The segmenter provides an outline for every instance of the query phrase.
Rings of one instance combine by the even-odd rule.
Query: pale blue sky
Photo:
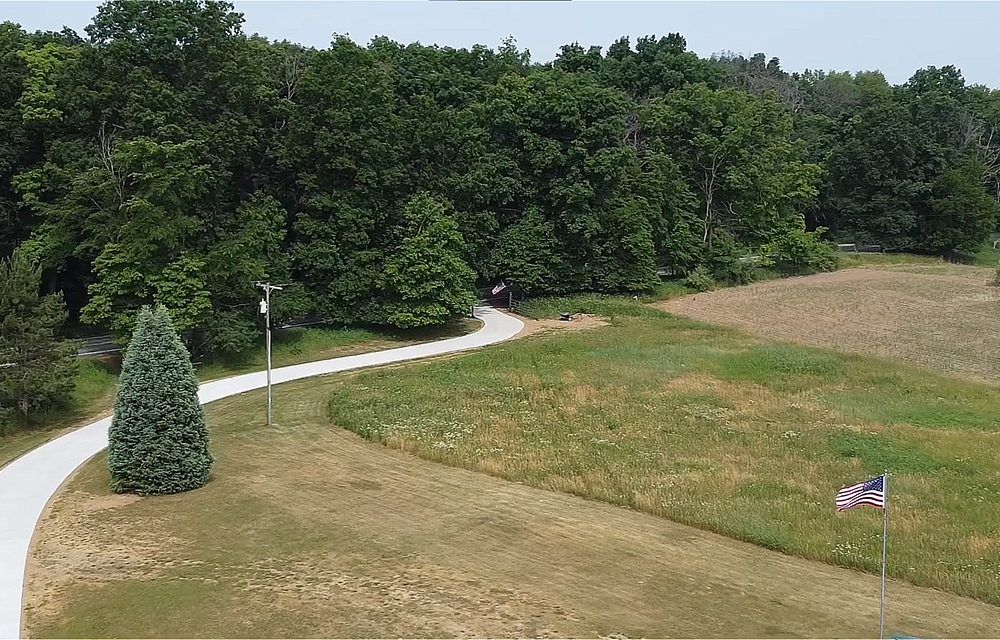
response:
[[[779,57],[787,70],[818,68],[842,70],[881,69],[892,83],[904,82],[918,67],[956,64],[969,82],[1000,88],[1000,61],[997,32],[1000,21],[1000,2],[647,2],[579,0],[572,2],[459,2],[446,0],[378,1],[369,2],[244,0],[234,3],[246,18],[245,31],[320,47],[328,45],[332,32],[347,34],[362,44],[380,33],[402,42],[416,41],[459,47],[480,43],[495,46],[509,34],[538,61],[551,60],[561,44],[575,41],[606,46],[622,35],[636,36],[680,32],[687,38],[689,48],[704,56],[725,50],[749,54],[759,51]],[[91,0],[36,2],[0,2],[0,18],[18,22],[28,29],[58,29],[65,25],[82,32],[99,3]]]

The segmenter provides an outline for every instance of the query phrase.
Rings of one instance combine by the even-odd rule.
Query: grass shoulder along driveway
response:
[[[36,416],[31,422],[6,435],[0,435],[0,467],[50,440],[111,413],[113,407],[120,363],[117,357],[99,359],[89,358],[79,360],[74,390],[65,407]],[[469,333],[480,326],[479,320],[463,319],[441,327],[411,331],[388,332],[367,329],[318,327],[284,329],[275,332],[272,348],[272,363],[274,368],[373,351],[387,349]],[[264,346],[260,346],[236,359],[212,359],[196,363],[196,372],[202,382],[264,369],[266,362]]]

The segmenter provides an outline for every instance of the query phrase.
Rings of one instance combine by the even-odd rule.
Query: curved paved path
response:
[[[106,418],[83,427],[47,443],[0,469],[0,603],[0,638],[17,638],[20,633],[24,573],[32,534],[45,507],[65,480],[81,465],[107,446],[107,431],[112,419]],[[272,382],[276,383],[360,368],[422,358],[476,348],[506,340],[516,335],[524,326],[520,320],[490,308],[478,308],[475,314],[485,325],[474,333],[443,340],[399,348],[290,366],[272,370]],[[199,399],[204,403],[264,387],[266,383],[264,371],[206,383],[200,386]]]

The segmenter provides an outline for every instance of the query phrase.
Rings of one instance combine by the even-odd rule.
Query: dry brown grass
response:
[[[608,320],[589,314],[575,314],[570,322],[551,318],[541,319],[534,319],[526,317],[520,318],[525,325],[517,337],[521,337],[553,331],[590,329],[607,325]]]
[[[742,329],[762,337],[882,357],[895,358],[949,374],[992,383],[1000,383],[1000,288],[989,286],[990,270],[958,265],[902,265],[894,268],[848,270],[797,278],[769,281],[747,286],[697,294],[660,303],[658,307],[675,314]]]
[[[810,559],[878,573],[880,553],[877,514],[836,514],[830,506],[834,492],[847,481],[891,469],[895,506],[907,512],[902,525],[907,534],[892,539],[890,576],[999,604],[996,588],[1000,556],[970,539],[994,533],[998,519],[1000,398],[991,387],[880,359],[868,359],[792,345],[777,345],[727,329],[692,323],[631,302],[600,301],[614,325],[587,332],[544,336],[450,360],[358,375],[337,388],[330,407],[336,421],[357,433],[426,458],[536,486],[626,506]]]
[[[871,637],[877,623],[878,577],[773,552],[634,511],[431,463],[363,440],[330,424],[326,401],[339,381],[338,377],[284,384],[277,390],[278,426],[270,431],[260,425],[264,397],[258,392],[212,404],[208,409],[218,463],[208,486],[182,495],[140,499],[108,495],[103,457],[87,464],[54,501],[39,528],[27,582],[27,630],[30,636],[448,637],[643,636],[757,637],[798,636]],[[995,636],[1000,634],[1000,608],[892,580],[888,628],[935,636]],[[573,492],[572,480],[553,478],[552,488]],[[607,483],[593,474],[575,479],[578,484]],[[740,482],[739,468],[730,480]]]

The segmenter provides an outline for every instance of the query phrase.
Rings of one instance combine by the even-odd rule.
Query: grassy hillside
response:
[[[890,575],[1000,604],[996,583],[1000,576],[1000,450],[996,445],[1000,424],[1000,398],[994,389],[885,361],[766,342],[733,331],[676,318],[630,301],[590,298],[538,302],[526,311],[537,315],[572,307],[613,318],[612,327],[533,338],[457,359],[360,374],[340,384],[328,402],[333,421],[364,436],[434,460],[549,489],[563,491],[652,513],[795,555],[872,572],[879,569],[881,515],[872,509],[836,514],[832,502],[839,487],[891,469],[892,529]]]

